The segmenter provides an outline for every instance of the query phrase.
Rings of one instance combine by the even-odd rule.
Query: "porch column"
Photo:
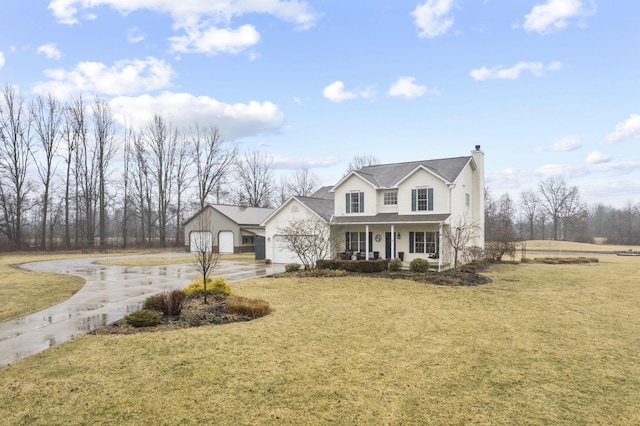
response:
[[[392,223],[391,228],[391,255],[392,259],[396,257],[395,244],[395,233],[394,226]]]
[[[443,233],[443,224],[442,221],[439,225],[439,246],[438,253],[439,251],[438,260],[438,272],[441,272],[443,263],[443,237],[442,239]]]
[[[369,246],[369,227],[367,224],[365,227],[365,260],[368,260],[369,256],[370,247]]]

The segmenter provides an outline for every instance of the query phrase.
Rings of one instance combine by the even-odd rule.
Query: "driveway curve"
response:
[[[151,295],[167,290],[185,287],[197,274],[193,266],[186,264],[159,266],[120,266],[95,264],[97,260],[120,259],[134,257],[146,257],[142,256],[88,258],[70,259],[35,262],[22,265],[24,269],[36,271],[73,275],[85,278],[86,284],[80,290],[67,300],[59,304],[35,313],[0,323],[0,368],[19,360],[118,320],[141,307],[144,300]],[[249,262],[221,260],[212,275],[225,277],[229,283],[269,275],[283,270],[283,265],[268,265]],[[189,254],[176,253],[175,256],[189,257]],[[145,255],[151,258],[158,255]]]

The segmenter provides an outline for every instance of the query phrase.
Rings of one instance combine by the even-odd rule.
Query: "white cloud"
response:
[[[143,9],[169,14],[174,21],[173,28],[185,34],[169,38],[172,51],[204,53],[212,55],[219,52],[237,53],[257,43],[261,37],[252,25],[243,25],[235,29],[231,25],[233,18],[257,13],[270,15],[282,20],[293,23],[297,29],[305,30],[314,26],[318,18],[305,1],[296,0],[230,1],[195,0],[52,0],[48,6],[59,22],[67,24],[79,23],[78,12],[101,6],[108,6],[124,14]]]
[[[543,34],[547,34],[565,28],[569,23],[569,19],[588,16],[594,13],[596,7],[591,3],[590,7],[586,6],[587,1],[579,0],[548,0],[543,4],[539,4],[534,6],[530,13],[525,16],[525,21],[522,27],[527,31],[534,31]]]
[[[586,159],[586,163],[591,165],[598,164],[606,163],[610,161],[610,157],[598,151],[594,151],[588,155]]]
[[[440,95],[439,91],[435,90],[429,90],[427,86],[416,84],[414,77],[405,77],[400,78],[394,83],[390,87],[387,93],[390,96],[400,96],[408,99],[422,96],[427,94]]]
[[[3,52],[1,50],[0,52],[0,68],[2,68],[4,66],[5,62],[5,57]]]
[[[99,62],[80,62],[73,70],[55,69],[46,70],[45,74],[51,81],[38,83],[33,90],[37,94],[53,93],[61,99],[67,99],[75,93],[90,93],[113,96],[132,94],[166,88],[169,86],[174,73],[171,66],[164,61],[149,56],[144,60],[126,60],[118,61],[111,67]]]
[[[562,68],[561,62],[553,62],[547,65],[539,62],[519,62],[511,68],[505,68],[502,66],[498,66],[491,68],[484,67],[472,70],[469,75],[476,80],[481,81],[492,79],[509,79],[514,80],[519,78],[523,72],[530,71],[533,76],[542,76],[548,71],[556,71]]]
[[[185,27],[186,34],[182,36],[171,37],[169,40],[171,44],[171,51],[183,53],[203,53],[209,55],[214,55],[221,52],[226,53],[238,53],[258,43],[260,39],[260,35],[253,26],[247,24],[235,29],[221,29],[214,27],[208,27],[203,29],[192,27]]]
[[[140,28],[134,26],[128,29],[127,30],[127,40],[131,43],[138,43],[142,41],[146,38],[146,34],[142,33],[140,29]]]
[[[171,120],[178,126],[189,126],[197,122],[201,125],[211,124],[216,125],[227,140],[262,134],[272,134],[281,131],[284,121],[283,113],[276,105],[268,101],[264,102],[252,101],[245,103],[228,104],[206,96],[197,96],[187,93],[165,92],[157,96],[143,95],[136,97],[116,97],[110,101],[115,116],[118,120],[126,117],[134,127],[140,128],[150,121],[154,114],[159,114]]]
[[[581,147],[582,145],[581,141],[580,141],[579,137],[575,136],[567,136],[553,142],[547,149],[551,151],[556,151],[565,152],[572,151]]]
[[[333,166],[339,163],[342,159],[335,157],[313,158],[303,158],[278,155],[273,155],[273,167],[276,169],[289,169],[294,170],[304,168],[320,168]]]
[[[376,93],[373,87],[371,86],[366,87],[365,89],[358,92],[344,91],[344,85],[342,81],[335,81],[323,89],[323,96],[328,99],[334,102],[341,102],[345,100],[352,99],[360,98],[365,99],[371,99],[375,97]]]
[[[633,138],[640,139],[640,114],[631,114],[629,118],[623,122],[617,124],[615,131],[606,136],[605,142],[611,144],[620,142],[624,140]]]
[[[61,57],[61,52],[59,51],[54,43],[50,43],[38,47],[37,49],[37,53],[39,53],[43,54],[49,59],[54,59],[59,60]]]
[[[433,38],[444,34],[453,25],[454,20],[449,14],[454,4],[454,0],[427,0],[424,4],[419,4],[411,14],[415,19],[415,24],[420,31],[418,36],[425,38]]]

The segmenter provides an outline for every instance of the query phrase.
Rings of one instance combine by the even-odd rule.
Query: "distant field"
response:
[[[529,250],[552,251],[558,251],[591,252],[595,253],[599,252],[603,253],[607,252],[609,253],[613,252],[626,251],[630,249],[634,251],[640,252],[640,246],[618,245],[602,245],[562,241],[542,240],[528,240],[526,243],[526,249]],[[520,249],[520,244],[517,248]]]
[[[402,424],[627,425],[640,423],[640,287],[637,282],[638,258],[600,257],[600,262],[581,265],[509,264],[495,265],[486,273],[494,283],[475,287],[442,287],[409,281],[371,278],[262,278],[233,284],[235,294],[269,300],[274,310],[272,315],[250,322],[157,333],[81,337],[0,369],[0,417],[5,424],[163,424],[167,425],[334,424],[398,425]]]

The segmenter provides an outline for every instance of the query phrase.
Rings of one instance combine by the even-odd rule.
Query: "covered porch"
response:
[[[447,267],[450,263],[450,250],[443,235],[445,227],[449,226],[446,222],[449,214],[415,215],[380,214],[375,216],[336,217],[332,219],[331,225],[332,231],[336,236],[341,236],[344,242],[342,250],[336,251],[339,257],[361,260],[383,258],[387,259],[400,258],[406,267],[414,259],[419,258],[426,259],[440,271]]]

